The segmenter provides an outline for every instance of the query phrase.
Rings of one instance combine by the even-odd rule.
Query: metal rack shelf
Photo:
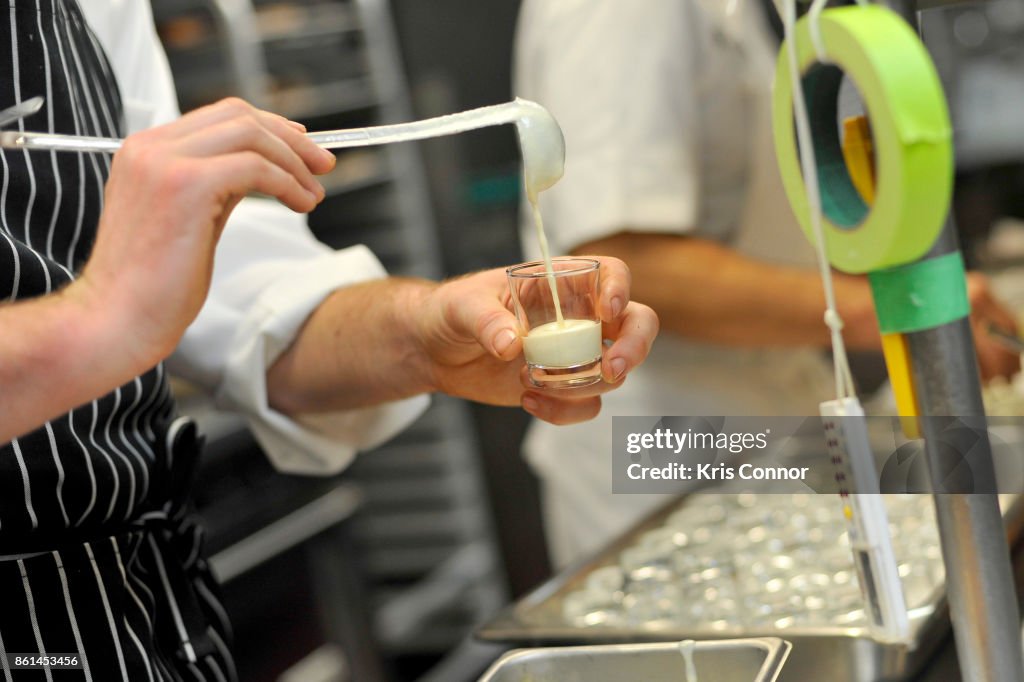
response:
[[[282,115],[295,120],[303,120],[316,117],[363,110],[378,106],[379,101],[370,81],[365,78],[356,77],[323,82],[286,85],[270,91],[267,96],[269,108]]]

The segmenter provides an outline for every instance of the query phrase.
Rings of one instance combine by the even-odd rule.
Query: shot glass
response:
[[[552,262],[552,272],[548,273],[542,260],[509,267],[507,273],[516,314],[524,341],[524,352],[531,382],[537,387],[552,388],[571,388],[591,385],[601,381],[602,328],[598,310],[600,264],[597,260],[581,258],[554,258]]]

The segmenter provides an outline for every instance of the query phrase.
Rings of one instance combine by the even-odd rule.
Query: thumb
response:
[[[490,354],[499,359],[506,361],[514,359],[521,351],[522,344],[518,330],[519,326],[514,314],[506,308],[499,297],[477,289],[451,302],[450,313],[448,317],[453,330],[458,337],[473,339]]]

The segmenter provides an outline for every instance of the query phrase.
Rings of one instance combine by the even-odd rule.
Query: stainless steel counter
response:
[[[687,639],[703,640],[742,637],[782,637],[793,643],[793,652],[782,679],[797,681],[825,678],[831,682],[862,682],[904,679],[927,669],[928,662],[938,653],[952,648],[949,621],[944,591],[941,587],[928,597],[925,604],[911,610],[912,636],[909,644],[887,644],[873,640],[865,626],[816,625],[812,627],[790,624],[785,627],[752,626],[734,621],[714,628],[690,626],[669,622],[623,625],[612,627],[580,627],[567,621],[564,615],[567,597],[584,586],[595,571],[617,564],[622,553],[632,547],[645,533],[665,525],[666,521],[687,499],[683,498],[663,508],[594,557],[571,568],[544,584],[483,627],[477,635],[485,640],[535,645],[676,641]],[[1004,515],[1011,538],[1019,537],[1024,519],[1023,496],[1002,496]],[[941,668],[933,671],[929,680],[945,680]]]

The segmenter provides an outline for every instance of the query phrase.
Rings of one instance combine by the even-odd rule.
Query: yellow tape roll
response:
[[[833,8],[820,15],[820,28],[828,63],[819,62],[810,38],[807,19],[799,21],[796,32],[798,58],[810,119],[820,183],[827,255],[835,268],[852,273],[863,273],[909,263],[923,256],[934,243],[947,217],[952,190],[953,156],[948,108],[935,67],[916,34],[898,15],[880,6]],[[844,74],[851,78],[862,97],[871,126],[876,163],[876,193],[873,206],[868,206],[855,188],[843,159],[837,114],[838,91]],[[774,133],[778,160],[787,195],[809,239],[813,241],[805,187],[800,168],[793,119],[792,86],[784,44],[777,65],[773,107]]]
[[[844,119],[843,124],[844,137],[842,147],[844,160],[854,186],[866,204],[870,206],[874,204],[875,184],[874,153],[869,124],[866,116],[857,116]]]

